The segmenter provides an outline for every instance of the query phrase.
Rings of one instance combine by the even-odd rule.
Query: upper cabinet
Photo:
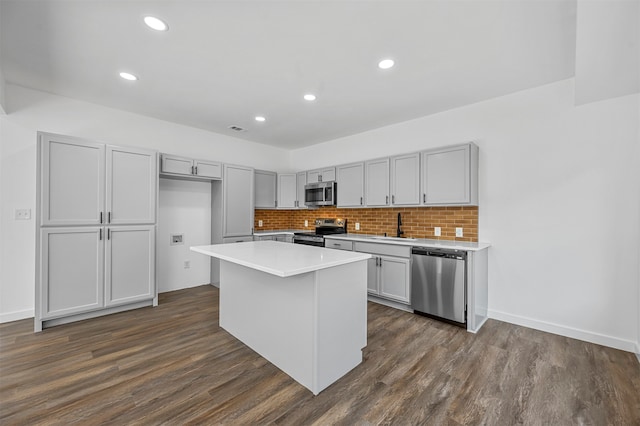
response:
[[[221,179],[222,175],[222,164],[218,162],[198,160],[166,154],[162,154],[161,159],[161,168],[160,173],[163,175],[181,177],[186,177],[200,179]]]
[[[278,174],[277,197],[277,204],[278,208],[287,209],[296,209],[297,193],[297,176],[294,172],[293,174]]]
[[[422,204],[427,205],[478,205],[478,146],[472,143],[422,152]]]
[[[276,207],[276,198],[277,174],[274,172],[259,170],[255,170],[255,208],[260,209],[272,209]]]
[[[353,164],[339,166],[336,168],[337,194],[337,207],[360,207],[364,206],[364,163],[355,163]]]
[[[75,138],[44,133],[39,135],[41,140],[40,150],[42,169],[40,184],[41,226],[50,226],[120,224],[155,224],[157,184],[157,152],[133,148],[124,148],[83,141]]]
[[[390,161],[388,157],[382,159],[372,160],[365,162],[365,199],[367,207],[382,207],[390,205]]]
[[[408,206],[420,204],[420,153],[415,153],[399,156],[391,157],[390,161],[391,165],[391,205],[396,206]]]
[[[329,167],[327,168],[312,170],[307,172],[307,183],[311,183],[332,181],[336,180],[336,167]]]
[[[223,238],[229,237],[248,236],[253,234],[254,212],[254,170],[248,167],[225,164],[223,168]]]
[[[306,209],[307,207],[305,204],[305,186],[307,182],[307,172],[297,172],[296,175],[296,199],[295,204],[298,209]]]

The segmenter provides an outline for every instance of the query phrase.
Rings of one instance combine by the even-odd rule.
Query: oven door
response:
[[[324,247],[324,238],[320,236],[312,235],[299,235],[295,234],[293,238],[293,243],[313,246],[320,247]]]

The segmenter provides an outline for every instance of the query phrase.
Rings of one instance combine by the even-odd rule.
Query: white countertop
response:
[[[440,248],[464,250],[469,251],[477,251],[486,249],[491,246],[489,243],[477,242],[466,242],[442,240],[384,237],[376,235],[358,234],[333,234],[331,235],[326,235],[325,238],[352,241],[359,241],[372,243],[391,244],[418,247]]]
[[[337,250],[304,245],[273,241],[255,241],[249,242],[190,247],[190,250],[281,277],[287,277],[364,260],[371,258],[369,254]]]
[[[315,232],[315,228],[311,228],[313,229],[301,230],[290,229],[280,230],[257,231],[252,235],[261,236],[269,236],[273,235],[290,234],[306,232],[309,233],[313,233]]]

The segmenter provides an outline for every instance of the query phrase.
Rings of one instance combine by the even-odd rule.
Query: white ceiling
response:
[[[7,82],[283,148],[293,149],[434,113],[574,76],[576,28],[576,0],[426,1],[237,1],[1,0],[0,60]],[[142,20],[145,15],[155,15],[170,24],[169,32],[159,33],[146,28]],[[397,65],[388,71],[376,68],[379,59],[392,57]],[[124,69],[139,76],[139,82],[128,82],[117,76]],[[312,104],[301,99],[306,92],[316,93],[318,99]],[[227,128],[234,124],[247,130],[239,134]],[[263,114],[268,120],[259,124],[253,118]]]

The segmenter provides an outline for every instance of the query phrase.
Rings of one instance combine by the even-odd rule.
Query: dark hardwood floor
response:
[[[218,290],[210,285],[161,294],[160,305],[48,329],[34,335],[32,319],[0,325],[0,425],[69,424],[247,424],[326,425],[413,424],[446,425],[481,424],[492,425],[640,425],[640,364],[634,354],[491,320],[475,335],[450,325],[369,302],[368,311],[368,345],[364,351],[364,362],[317,397],[218,327]]]

